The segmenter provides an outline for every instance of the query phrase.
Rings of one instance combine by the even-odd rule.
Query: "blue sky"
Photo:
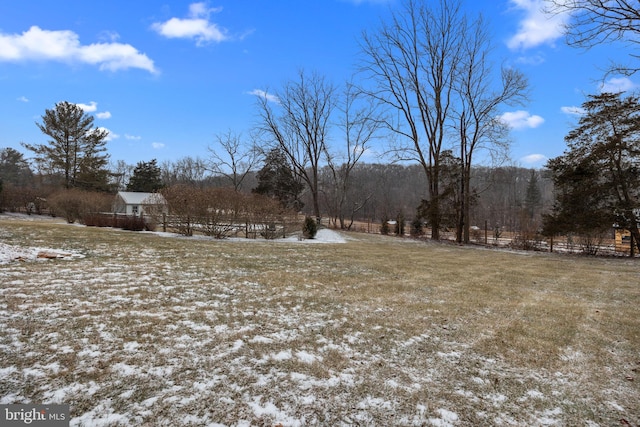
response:
[[[299,70],[318,72],[339,85],[356,71],[359,38],[363,30],[372,31],[400,4],[400,0],[224,0],[201,2],[111,0],[107,2],[79,1],[22,0],[1,2],[0,17],[0,148],[12,147],[31,155],[21,147],[20,142],[41,144],[48,140],[34,125],[47,109],[64,100],[78,104],[95,117],[95,125],[109,130],[108,150],[112,161],[123,160],[130,164],[157,158],[160,162],[190,156],[208,158],[208,147],[215,148],[215,136],[230,131],[247,136],[256,122],[255,92],[278,89],[288,80],[295,79]],[[498,59],[523,71],[531,83],[531,101],[527,105],[503,110],[504,118],[512,125],[512,160],[524,167],[538,167],[565,150],[564,137],[578,118],[576,114],[586,95],[597,93],[604,83],[609,90],[637,89],[640,79],[611,76],[603,83],[604,70],[611,60],[627,60],[624,45],[609,45],[583,51],[566,46],[560,30],[565,16],[548,17],[540,12],[542,0],[466,0],[467,9],[481,11],[490,24]],[[371,156],[365,160],[371,162],[379,160]]]

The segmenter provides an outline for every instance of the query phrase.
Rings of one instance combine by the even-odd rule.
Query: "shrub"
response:
[[[531,219],[525,211],[521,212],[520,224],[520,228],[512,240],[511,246],[518,249],[529,250],[540,250],[543,239],[541,232],[541,228],[537,221]]]
[[[534,230],[523,229],[518,232],[514,237],[511,242],[511,246],[516,249],[527,250],[535,250],[540,249],[541,244],[543,239],[541,234]]]
[[[420,218],[416,217],[411,223],[410,230],[410,235],[413,237],[420,237],[424,235],[424,232],[422,220]]]
[[[37,211],[37,206],[34,202],[37,198],[37,194],[33,188],[17,186],[9,182],[5,182],[3,187],[0,191],[0,212],[6,210],[14,212],[20,211],[22,209],[29,214]]]
[[[592,232],[579,235],[578,243],[582,253],[587,255],[596,256],[601,248],[603,244],[606,237],[606,232],[602,231],[592,231]]]
[[[390,233],[390,229],[389,220],[387,216],[384,216],[382,219],[382,223],[380,229],[380,233],[383,235],[387,235]]]
[[[312,239],[316,236],[318,229],[316,221],[311,217],[307,216],[304,221],[302,231],[304,238],[311,239]]]
[[[92,219],[87,216],[90,214],[107,211],[109,210],[112,196],[103,193],[91,192],[75,189],[67,189],[55,193],[48,198],[49,206],[55,214],[64,217],[68,223],[73,223],[77,221],[84,221],[85,217]]]
[[[238,233],[241,229],[245,230],[245,237],[254,237],[259,233],[266,239],[276,238],[281,235],[285,235],[289,226],[299,230],[300,223],[295,212],[284,209],[278,201],[266,196],[258,194],[247,194],[241,193],[231,188],[199,188],[181,184],[177,184],[160,190],[167,202],[169,213],[168,217],[170,226],[183,235],[190,236],[196,233],[222,239]],[[161,212],[151,212],[151,217],[156,223],[160,222]]]
[[[199,214],[202,210],[202,190],[185,184],[177,184],[163,189],[162,188],[161,193],[167,202],[169,211],[172,216],[172,224],[180,234],[187,236],[192,236],[196,225],[196,220]]]
[[[245,197],[241,194],[230,188],[209,188],[201,190],[196,190],[199,203],[195,206],[196,222],[199,226],[201,232],[205,235],[219,239],[228,238],[236,228],[240,220],[239,216]]]
[[[277,228],[275,223],[268,223],[260,233],[263,238],[270,240],[276,239],[278,237]]]
[[[123,217],[118,217],[118,228],[121,228],[125,230],[134,231],[142,231],[146,229],[145,221],[144,218],[137,216],[125,216]]]
[[[114,226],[114,220],[113,215],[109,214],[93,213],[88,213],[83,216],[82,221],[86,226],[105,227],[110,227]]]
[[[470,231],[471,233],[471,238],[476,242],[480,242],[484,241],[484,234],[482,229],[476,226],[472,227]]]
[[[50,201],[50,205],[57,215],[64,217],[68,223],[73,223],[82,218],[88,211],[85,201],[85,195],[83,191],[75,189],[70,189],[58,192],[52,195],[49,200]]]

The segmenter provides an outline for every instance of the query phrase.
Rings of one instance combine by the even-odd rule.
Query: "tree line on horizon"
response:
[[[491,38],[483,16],[466,14],[459,0],[441,0],[434,4],[407,0],[378,29],[362,33],[359,73],[362,83],[348,82],[339,87],[317,73],[301,71],[278,90],[255,96],[258,124],[248,143],[233,131],[216,136],[217,145],[207,160],[184,158],[173,163],[141,162],[133,168],[120,160],[109,169],[105,132],[93,127],[93,118],[66,100],[47,110],[36,126],[51,139],[45,144],[22,144],[33,153],[40,186],[108,192],[124,188],[138,191],[154,180],[151,191],[185,181],[195,186],[228,184],[235,191],[252,191],[279,200],[286,208],[305,210],[319,221],[324,215],[340,228],[349,228],[355,218],[390,218],[401,215],[427,224],[432,239],[439,239],[441,231],[454,230],[457,242],[469,243],[473,226],[485,221],[496,227],[526,228],[548,236],[559,234],[603,234],[614,225],[628,229],[640,250],[638,223],[640,204],[640,101],[634,94],[601,94],[588,96],[578,125],[566,137],[567,149],[563,155],[549,161],[544,172],[533,171],[528,174],[519,169],[496,166],[508,156],[508,125],[497,118],[502,108],[527,102],[528,88],[527,77],[515,68],[495,65]],[[593,25],[619,37],[640,32],[639,19],[632,14],[624,20],[625,9],[615,8],[619,0],[605,3],[592,1],[571,4],[549,1],[553,9],[573,12],[579,19],[568,26],[568,35],[576,46],[609,41],[606,33],[598,35]],[[393,165],[369,165],[362,163],[363,156],[379,138],[388,141]],[[3,151],[26,174],[24,158]],[[494,167],[475,164],[479,155],[496,160]],[[603,18],[595,24],[583,18],[598,12]],[[636,68],[619,66],[612,71],[634,73]],[[394,179],[393,173],[412,175],[409,180]],[[341,141],[341,145],[328,143],[331,138]],[[505,176],[514,181],[499,184]]]

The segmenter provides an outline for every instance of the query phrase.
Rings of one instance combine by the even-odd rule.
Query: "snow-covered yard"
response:
[[[640,423],[640,344],[638,307],[640,274],[636,264],[627,261],[571,260],[553,256],[521,255],[426,244],[377,236],[344,235],[323,229],[314,243],[303,241],[220,241],[169,237],[165,235],[4,220],[0,219],[0,403],[70,403],[73,426],[191,425],[195,426],[410,425],[453,426],[481,425],[584,426],[631,425]],[[33,254],[41,250],[71,255],[63,259],[37,260]],[[571,264],[593,279],[591,283],[577,283]],[[558,281],[556,269],[564,274]]]
[[[0,241],[0,264],[16,261],[28,261],[52,259],[64,259],[81,258],[85,256],[74,251],[64,251],[59,249],[34,247],[10,245]],[[325,229],[321,229],[315,238],[302,241],[295,236],[285,239],[275,240],[276,243],[283,242],[292,242],[296,241],[303,242],[307,244],[326,243],[345,243],[346,239],[336,231]],[[155,232],[151,234],[155,234],[167,237],[177,237],[176,234]],[[208,237],[207,240],[212,240]]]

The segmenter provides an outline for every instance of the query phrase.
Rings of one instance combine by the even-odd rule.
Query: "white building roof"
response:
[[[151,204],[166,203],[162,195],[158,193],[140,192],[131,192],[119,191],[118,194],[126,204],[141,205],[147,204]]]

